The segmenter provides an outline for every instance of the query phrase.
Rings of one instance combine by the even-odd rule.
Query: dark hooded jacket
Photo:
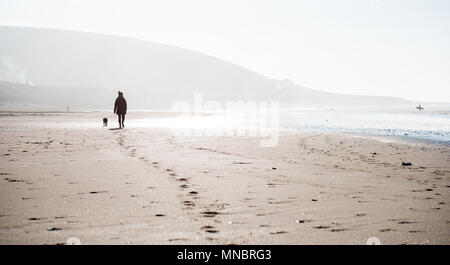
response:
[[[116,114],[126,114],[127,108],[127,103],[123,95],[119,95],[115,101],[114,112]]]

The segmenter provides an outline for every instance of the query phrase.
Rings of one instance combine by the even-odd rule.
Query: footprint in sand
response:
[[[411,224],[416,222],[406,221],[399,221],[398,224]]]
[[[274,235],[285,234],[289,232],[285,231],[277,231],[275,232],[271,232],[268,234]]]
[[[157,169],[161,168],[160,167],[158,162],[152,162],[152,166]]]
[[[196,205],[191,201],[183,201],[183,204],[186,206],[194,207]]]
[[[53,228],[48,228],[47,231],[58,231],[62,230],[62,228],[56,227],[51,227]]]
[[[9,178],[5,178],[6,181],[11,183],[20,182],[25,182],[22,180],[13,179]]]
[[[216,217],[215,216],[220,214],[219,212],[213,211],[205,211],[200,213],[204,214],[203,215],[203,217],[208,217],[208,218],[212,217]]]
[[[180,178],[176,180],[182,182],[186,182],[189,180],[185,178]]]
[[[206,225],[201,228],[201,229],[206,232],[209,233],[217,233],[220,231],[216,230],[214,226]]]
[[[326,229],[330,228],[330,226],[322,225],[318,226],[315,226],[312,228],[317,229]]]
[[[299,219],[295,221],[297,222],[296,223],[300,224],[309,223],[307,222],[312,222],[312,220],[300,219]]]
[[[91,194],[107,193],[109,191],[90,191],[92,192],[88,192]]]
[[[385,229],[381,229],[378,231],[382,232],[386,232],[397,231],[394,229],[387,228]]]

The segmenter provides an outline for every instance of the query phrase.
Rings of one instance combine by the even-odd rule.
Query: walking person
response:
[[[118,115],[119,128],[124,128],[124,122],[127,109],[127,103],[124,97],[122,92],[118,91],[118,96],[115,101],[114,112],[114,113]]]

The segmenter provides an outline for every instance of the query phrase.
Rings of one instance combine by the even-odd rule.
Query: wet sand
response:
[[[0,244],[64,244],[69,237],[78,237],[82,244],[365,244],[369,237],[378,237],[382,244],[450,244],[450,151],[450,147],[424,143],[396,143],[339,134],[283,132],[276,148],[259,147],[259,137],[187,137],[175,136],[167,129],[132,125],[133,119],[166,117],[171,115],[156,113],[129,113],[124,130],[108,130],[117,126],[112,114],[94,113],[71,113],[0,115]],[[110,120],[109,129],[101,127],[101,120],[106,115]],[[412,166],[402,166],[402,161],[412,162]]]

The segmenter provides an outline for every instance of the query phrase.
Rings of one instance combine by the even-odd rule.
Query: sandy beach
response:
[[[293,132],[282,132],[277,147],[260,147],[258,137],[200,137],[174,136],[169,129],[133,126],[133,119],[164,117],[165,114],[132,112],[127,116],[126,129],[114,130],[117,125],[116,118],[109,113],[93,112],[92,113],[0,114],[0,244],[63,244],[71,237],[79,238],[82,244],[365,244],[369,237],[378,237],[382,244],[450,244],[450,146],[416,142],[399,142],[386,138],[377,139],[340,134]],[[110,117],[110,125],[106,128],[101,126],[101,117]],[[412,166],[402,166],[402,162],[411,162]]]

